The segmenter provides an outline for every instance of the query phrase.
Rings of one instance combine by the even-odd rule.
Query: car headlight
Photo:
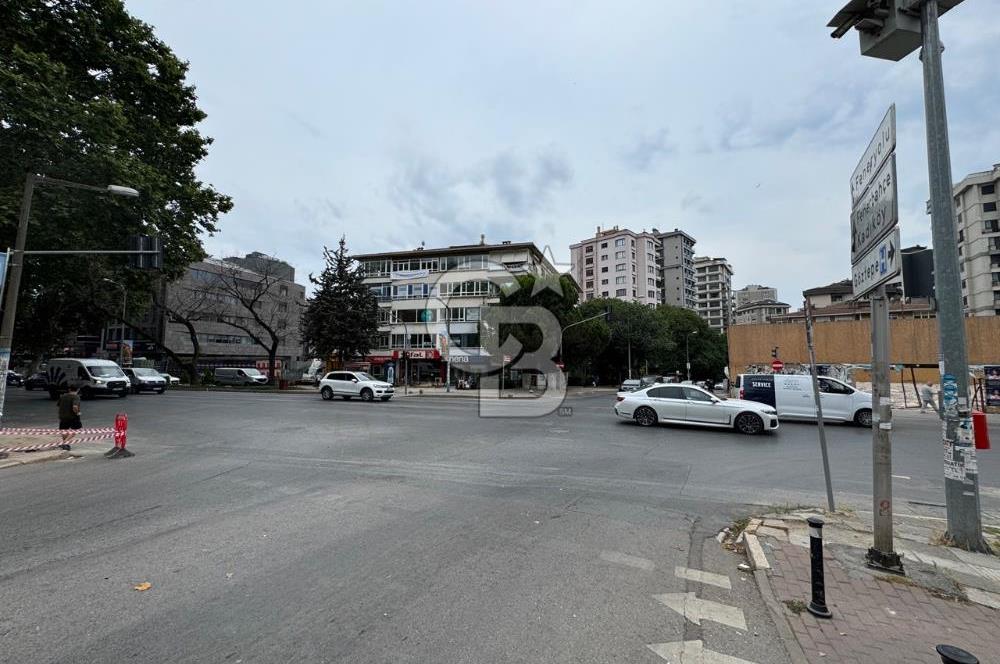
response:
[[[776,410],[772,408],[766,408],[761,411],[765,414],[772,415],[776,415]]]
[[[104,383],[105,382],[101,379],[94,379],[95,384],[97,384],[99,385]]]

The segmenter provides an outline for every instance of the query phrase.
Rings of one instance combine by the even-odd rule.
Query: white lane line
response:
[[[896,475],[894,474],[890,476],[893,478],[907,480],[911,480],[911,476],[900,475]]]
[[[688,593],[668,593],[653,596],[656,600],[671,609],[681,614],[687,619],[699,625],[703,619],[727,625],[742,630],[747,630],[743,611],[739,608],[699,598],[692,592]]]
[[[732,589],[731,583],[728,576],[713,573],[689,568],[681,566],[675,566],[675,577],[700,583],[707,584],[730,590]]]
[[[645,571],[651,571],[655,568],[655,564],[650,560],[643,558],[630,555],[615,551],[601,551],[600,558],[605,561],[611,563],[641,569]]]
[[[705,648],[701,640],[694,640],[690,641],[683,641],[653,644],[648,644],[647,648],[672,664],[753,664],[753,662],[739,658],[730,656]]]

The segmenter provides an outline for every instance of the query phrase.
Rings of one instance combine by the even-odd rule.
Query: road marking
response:
[[[669,593],[652,596],[658,601],[669,608],[681,614],[687,619],[700,626],[702,618],[743,630],[747,630],[743,611],[736,607],[698,598],[694,592],[686,593]]]
[[[647,644],[647,648],[672,664],[754,664],[750,661],[716,652],[705,648],[701,640],[692,640],[690,641],[683,641],[653,644]]]
[[[713,573],[689,568],[681,566],[675,566],[675,577],[700,583],[707,584],[730,590],[732,589],[731,583],[728,576]]]
[[[896,475],[894,474],[890,476],[893,478],[907,480],[911,480],[911,476],[900,475]]]
[[[654,563],[650,560],[614,551],[601,551],[600,558],[605,561],[610,563],[632,567],[648,571],[652,571],[655,567]]]

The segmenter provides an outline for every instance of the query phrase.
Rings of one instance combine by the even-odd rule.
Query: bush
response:
[[[205,369],[202,374],[201,383],[204,385],[215,385],[215,381],[214,374],[210,369]]]

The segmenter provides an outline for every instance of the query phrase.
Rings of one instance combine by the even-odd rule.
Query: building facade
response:
[[[826,307],[835,304],[851,301],[853,297],[853,284],[850,278],[836,282],[827,285],[804,290],[803,295],[808,303],[814,308]]]
[[[750,284],[734,292],[734,304],[736,309],[755,302],[760,302],[769,300],[773,301],[777,301],[777,289],[772,287],[765,286],[757,284]]]
[[[867,300],[847,300],[832,304],[812,308],[812,317],[815,322],[848,321],[867,320],[871,315],[871,303]],[[909,301],[891,300],[889,306],[891,320],[902,319],[936,318],[936,314],[929,299],[913,298]],[[779,315],[772,316],[770,323],[800,323],[805,321],[806,317],[804,309]]]
[[[267,325],[276,330],[282,338],[278,348],[276,371],[278,378],[295,371],[304,361],[299,322],[305,302],[305,286],[295,283],[294,268],[282,261],[259,254],[251,254],[237,262],[231,259],[220,260],[209,258],[190,265],[181,279],[167,285],[162,296],[167,307],[191,321],[195,329],[200,349],[199,370],[223,367],[257,368],[267,373],[267,351],[253,340],[248,332],[224,322],[228,320],[249,330],[266,342],[270,338],[253,320],[251,314],[229,290],[231,284],[236,285],[248,292],[259,288],[261,296],[255,309]],[[193,354],[193,345],[187,326],[167,316],[163,316],[161,332],[164,345],[183,357]],[[256,269],[245,267],[252,264]]]
[[[594,236],[570,246],[573,276],[582,288],[582,299],[614,298],[655,307],[662,299],[661,245],[656,235],[645,231],[638,233],[616,226],[603,231],[599,226]]]
[[[754,300],[735,308],[733,324],[738,325],[768,323],[775,317],[787,314],[790,308],[789,304],[770,299]]]
[[[495,365],[497,358],[491,358],[481,346],[478,324],[486,307],[500,302],[501,287],[517,276],[558,277],[558,271],[533,243],[486,244],[484,239],[480,244],[368,254],[355,256],[365,276],[365,282],[379,300],[380,331],[375,346],[367,356],[353,366],[397,384],[445,383],[450,359],[452,383],[464,377],[476,379],[485,367]]]
[[[707,321],[710,327],[722,333],[731,325],[733,317],[732,306],[732,281],[733,271],[726,258],[716,257],[695,257],[693,262],[696,279],[696,312]]]
[[[696,308],[696,277],[694,267],[694,251],[695,239],[683,231],[675,228],[673,231],[661,232],[654,228],[653,233],[660,243],[660,251],[662,274],[662,294],[661,303],[693,310]]]
[[[991,170],[970,174],[954,187],[959,255],[963,302],[967,316],[985,316],[1000,315],[1000,214],[998,210],[998,192],[1000,188],[1000,164],[995,164]]]

